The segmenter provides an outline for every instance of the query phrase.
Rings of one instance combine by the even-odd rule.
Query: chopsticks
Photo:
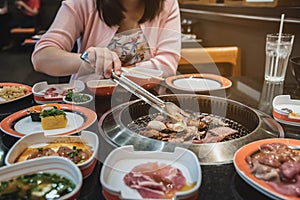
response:
[[[163,81],[165,80],[164,78],[157,76],[153,75],[137,70],[133,68],[130,69],[122,67],[122,71],[128,74],[132,74],[135,73],[146,76],[156,79]]]

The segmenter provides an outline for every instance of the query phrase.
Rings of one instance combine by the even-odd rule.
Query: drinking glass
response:
[[[288,34],[282,34],[279,41],[279,34],[267,34],[266,41],[265,52],[266,50],[265,71],[265,79],[266,81],[275,82],[283,82],[285,77],[287,66],[292,48],[294,39],[294,35]]]

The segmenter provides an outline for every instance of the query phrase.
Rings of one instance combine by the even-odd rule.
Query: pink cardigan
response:
[[[106,47],[113,37],[118,29],[118,26],[109,27],[99,18],[95,0],[64,0],[58,12],[54,21],[48,31],[43,35],[41,39],[36,45],[32,56],[45,47],[54,46],[67,51],[71,51],[76,40],[80,38],[78,53],[84,52],[88,48],[93,46]],[[159,69],[164,71],[164,77],[175,75],[180,57],[181,39],[180,14],[177,0],[166,0],[165,3],[164,8],[160,15],[150,22],[146,22],[140,25],[151,49],[152,59],[136,64],[136,67],[143,67],[155,69]]]

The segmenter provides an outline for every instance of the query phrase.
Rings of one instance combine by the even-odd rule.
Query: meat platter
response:
[[[299,140],[283,138],[276,138],[274,139],[266,139],[253,142],[244,146],[237,151],[234,157],[234,165],[238,174],[250,185],[259,191],[273,199],[284,199],[299,200],[300,198],[299,186],[300,180],[300,152],[299,150],[300,144]]]
[[[238,131],[223,138],[223,136],[216,141],[204,143],[192,142],[187,141],[181,142],[177,142],[152,138],[140,134],[140,131],[145,129],[149,122],[160,113],[141,100],[132,101],[115,107],[103,115],[99,122],[99,128],[100,132],[109,145],[116,147],[128,145],[134,145],[135,149],[139,150],[156,151],[174,151],[175,147],[182,147],[193,151],[197,156],[201,164],[218,164],[231,163],[235,152],[241,147],[250,142],[262,139],[283,137],[284,133],[281,126],[269,116],[235,101],[218,97],[203,95],[196,95],[178,94],[176,95],[168,95],[160,96],[162,100],[173,102],[184,110],[196,113],[203,113],[224,120],[233,129]]]
[[[106,199],[150,199],[148,198],[155,199],[197,199],[202,177],[201,174],[201,169],[196,156],[190,151],[183,148],[177,147],[174,152],[135,151],[131,145],[117,148],[111,152],[105,160],[100,175],[100,179],[103,189],[103,193]]]

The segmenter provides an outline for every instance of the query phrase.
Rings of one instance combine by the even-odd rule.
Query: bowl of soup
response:
[[[43,157],[54,156],[66,158],[72,161],[80,170],[82,174],[83,178],[88,177],[93,171],[97,161],[98,150],[99,146],[98,137],[95,133],[88,131],[82,131],[79,136],[47,136],[42,132],[30,134],[23,137],[17,142],[13,145],[11,149],[9,150],[5,159],[5,164],[10,165],[36,159],[39,159]]]
[[[78,198],[83,181],[82,175],[78,167],[74,163],[67,159],[60,157],[55,157],[51,156],[49,157],[44,157],[39,159],[35,159],[6,166],[0,168],[0,196],[4,196],[8,199],[19,199],[24,198],[25,194],[30,199],[65,199],[72,200]]]

